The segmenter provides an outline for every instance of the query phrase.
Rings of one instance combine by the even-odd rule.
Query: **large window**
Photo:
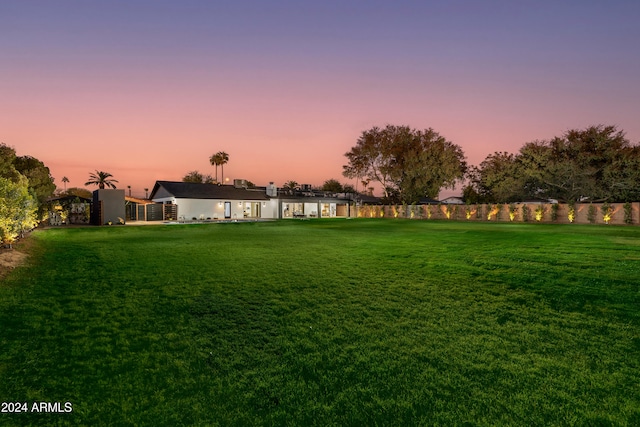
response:
[[[283,208],[282,214],[283,218],[290,218],[304,215],[304,203],[282,203],[282,210]]]

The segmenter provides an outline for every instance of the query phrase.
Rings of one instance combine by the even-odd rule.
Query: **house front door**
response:
[[[224,214],[226,219],[231,218],[231,203],[232,202],[226,201],[224,207]]]

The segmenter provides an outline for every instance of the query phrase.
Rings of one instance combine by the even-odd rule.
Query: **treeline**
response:
[[[26,230],[33,228],[42,217],[45,211],[45,205],[47,198],[55,191],[55,184],[48,168],[39,160],[30,156],[17,156],[14,149],[0,143],[0,242],[10,244]]]
[[[463,184],[463,197],[467,203],[507,203],[538,199],[552,199],[568,203],[581,201],[604,202],[623,202],[640,200],[640,147],[631,144],[622,131],[613,126],[592,126],[582,130],[572,130],[550,140],[535,141],[524,144],[518,153],[497,152],[489,155],[479,166],[468,166],[462,149],[431,129],[417,130],[404,126],[388,126],[382,129],[375,127],[362,133],[355,146],[345,154],[349,163],[343,166],[343,176],[355,178],[364,183],[377,182],[383,187],[385,203],[419,203],[424,198],[436,198],[441,190]]]
[[[497,152],[488,156],[479,166],[470,168],[467,174],[468,183],[464,188],[463,198],[471,203],[505,203],[521,201],[529,199],[553,199],[568,203],[580,201],[603,202],[627,202],[640,200],[640,147],[632,144],[626,139],[625,134],[614,126],[591,126],[584,130],[570,130],[563,135],[546,141],[537,141],[526,143],[517,154]]]

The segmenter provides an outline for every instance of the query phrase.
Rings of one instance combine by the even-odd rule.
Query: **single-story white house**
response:
[[[264,190],[255,190],[233,185],[226,185],[165,181],[157,181],[150,195],[151,200],[165,205],[165,219],[174,220],[201,220],[224,219],[246,219],[277,218],[277,200],[269,198]]]
[[[265,187],[247,188],[244,180],[238,180],[232,185],[227,185],[166,181],[157,181],[149,197],[154,202],[163,204],[164,220],[183,220],[250,219],[268,219],[314,217],[348,217],[355,213],[353,199],[350,194],[332,194],[308,189],[304,191],[281,191],[272,183]]]

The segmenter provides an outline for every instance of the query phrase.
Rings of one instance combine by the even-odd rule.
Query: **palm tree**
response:
[[[99,189],[103,189],[107,187],[115,189],[116,187],[114,183],[116,183],[119,181],[112,179],[113,175],[107,172],[99,171],[96,170],[96,173],[90,173],[90,180],[85,183],[85,185],[98,185]]]
[[[66,186],[67,183],[70,182],[68,178],[66,176],[62,176],[64,177],[60,180],[64,183],[64,191],[66,192],[67,189]]]
[[[128,187],[129,197],[131,197],[131,186],[129,185],[128,184],[127,189]]]
[[[210,164],[213,166],[215,166],[216,175],[215,176],[215,181],[218,182],[218,166],[220,163],[219,153],[215,153],[217,154],[213,154],[210,158]]]
[[[224,164],[228,163],[229,158],[229,154],[223,151],[221,151],[215,154],[218,156],[218,162],[222,169],[221,171],[222,177],[223,182],[225,178],[224,175]]]
[[[294,194],[295,189],[298,188],[299,184],[295,181],[293,180],[289,180],[291,181],[287,181],[282,187],[288,189],[290,194]]]
[[[145,194],[145,199],[148,199],[148,190],[149,190],[148,188],[144,188]]]

